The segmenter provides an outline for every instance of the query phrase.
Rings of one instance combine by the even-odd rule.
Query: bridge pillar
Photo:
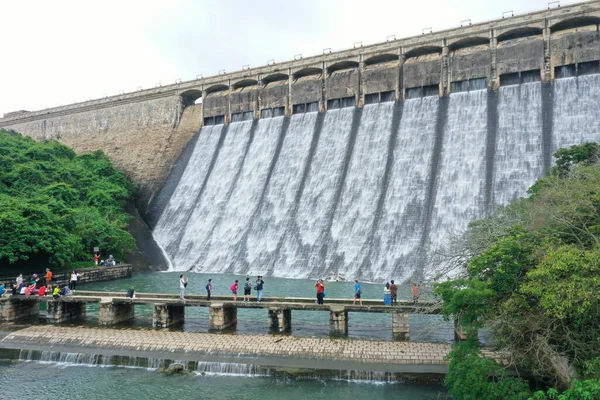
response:
[[[6,295],[0,299],[0,322],[10,322],[22,319],[39,314],[39,301],[23,297],[18,299]]]
[[[155,303],[153,309],[153,319],[152,324],[154,327],[165,328],[170,326],[184,323],[185,317],[185,306],[182,304],[177,304]]]
[[[330,336],[347,336],[348,332],[348,311],[342,306],[330,306],[330,319],[329,317],[330,324]]]
[[[209,308],[209,329],[219,331],[227,329],[231,327],[235,329],[237,322],[237,307],[231,304],[221,303],[212,303]]]
[[[102,298],[99,304],[99,312],[98,323],[103,326],[116,324],[134,319],[135,315],[134,303],[113,303],[111,298]]]
[[[268,314],[269,320],[268,324],[269,332],[274,334],[290,332],[291,328],[291,309],[287,308],[279,308],[273,307],[268,309]]]
[[[82,302],[68,301],[64,301],[61,299],[56,300],[47,300],[47,322],[54,324],[77,320],[85,319],[86,313],[86,303]]]
[[[392,325],[393,339],[400,341],[406,341],[410,339],[409,313],[403,313],[395,310],[392,314]]]

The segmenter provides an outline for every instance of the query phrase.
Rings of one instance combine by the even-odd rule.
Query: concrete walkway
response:
[[[142,329],[110,329],[78,327],[34,326],[8,334],[0,343],[3,347],[24,348],[28,346],[42,347],[47,350],[68,349],[72,352],[81,349],[101,349],[146,352],[171,353],[182,353],[200,355],[230,355],[250,357],[298,358],[315,360],[344,361],[359,363],[416,366],[446,366],[444,359],[452,347],[446,344],[353,340],[321,338],[307,338],[272,335],[240,335],[148,330]]]

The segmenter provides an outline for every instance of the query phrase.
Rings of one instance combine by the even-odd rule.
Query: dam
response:
[[[344,274],[348,278],[372,281],[430,280],[441,272],[432,259],[456,233],[515,198],[526,195],[526,189],[552,165],[552,154],[559,148],[600,139],[600,1],[591,1],[449,30],[309,57],[140,91],[47,110],[11,113],[0,120],[0,125],[39,139],[58,139],[80,151],[102,149],[141,186],[140,209],[173,269],[215,273],[255,274],[299,278]]]

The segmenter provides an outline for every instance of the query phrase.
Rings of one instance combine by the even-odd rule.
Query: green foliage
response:
[[[528,400],[596,400],[600,399],[600,379],[594,380],[575,381],[572,388],[565,391],[561,395],[556,389],[550,389],[546,392],[538,391]]]
[[[120,257],[123,251],[132,249],[135,245],[134,238],[125,230],[130,217],[124,212],[126,202],[131,200],[134,188],[122,173],[117,171],[105,155],[101,151],[77,156],[73,150],[55,141],[38,142],[15,133],[0,130],[0,241],[0,266],[33,261],[48,263],[57,266],[68,266],[74,261],[90,259],[94,247],[99,246],[102,250]]]
[[[505,371],[497,362],[480,356],[480,346],[476,340],[468,340],[454,345],[447,358],[450,362],[448,371],[444,383],[455,400],[478,400],[482,399],[491,400],[527,400],[531,394],[528,386],[528,382],[520,378],[506,376]]]
[[[590,142],[582,145],[574,145],[567,149],[560,149],[553,155],[556,159],[556,165],[552,171],[561,176],[565,176],[575,165],[590,165],[597,162],[600,154],[600,146],[596,143]]]
[[[530,190],[530,198],[516,200],[499,210],[498,214],[472,224],[467,238],[474,250],[467,262],[467,277],[437,284],[433,293],[444,302],[442,311],[447,319],[459,316],[464,330],[472,332],[482,326],[490,327],[494,345],[513,363],[540,378],[550,378],[558,388],[569,389],[560,395],[555,391],[535,394],[534,399],[595,399],[600,371],[600,234],[600,148],[595,142],[556,151],[557,164],[547,176],[537,181]],[[456,362],[452,359],[450,369],[460,366],[465,374],[475,374],[475,381],[485,382],[478,374],[482,368],[490,376],[500,376],[501,370],[488,369],[488,362],[473,359],[470,364]],[[459,398],[486,398],[478,388],[480,396]],[[479,354],[469,353],[475,358]]]

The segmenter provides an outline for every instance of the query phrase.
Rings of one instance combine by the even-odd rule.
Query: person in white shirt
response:
[[[180,276],[180,298],[183,300],[185,300],[184,295],[185,297],[185,289],[187,286],[188,280],[182,273]]]
[[[76,271],[72,271],[72,273],[70,279],[69,287],[71,290],[75,290],[78,280],[78,278],[84,275],[83,273],[77,273]]]

